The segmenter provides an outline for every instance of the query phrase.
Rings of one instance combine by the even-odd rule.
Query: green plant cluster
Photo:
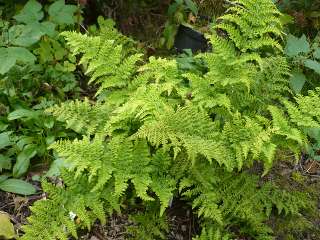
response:
[[[292,70],[290,80],[290,85],[293,91],[298,94],[307,94],[308,90],[313,90],[319,86],[320,66],[320,36],[319,34],[310,42],[304,34],[299,38],[293,35],[289,34],[287,38],[285,49],[285,53],[291,66]],[[320,148],[320,128],[316,127],[308,131],[308,134],[311,139],[311,142],[308,147],[306,151],[309,157],[315,160],[320,160],[318,152]]]
[[[0,63],[0,137],[0,189],[23,194],[30,194],[36,191],[30,186],[24,189],[27,183],[12,178],[20,178],[26,174],[33,160],[33,166],[41,164],[48,165],[55,157],[46,148],[57,139],[68,135],[63,126],[52,117],[44,113],[44,109],[65,100],[79,96],[80,90],[75,70],[76,66],[76,59],[65,46],[65,40],[59,35],[59,31],[75,29],[76,23],[75,13],[79,10],[75,5],[66,5],[64,0],[59,0],[49,5],[43,6],[35,0],[29,0],[12,18],[0,20]]]
[[[289,34],[287,40],[285,49],[285,53],[288,58],[293,70],[290,84],[295,93],[301,93],[303,89],[313,89],[319,86],[319,82],[318,80],[320,73],[320,34],[310,43],[305,35],[303,35],[299,38]]]
[[[320,119],[319,99],[320,92],[318,88],[305,95],[292,96],[289,82],[290,68],[280,43],[283,28],[280,13],[271,0],[234,0],[227,12],[213,28],[209,39],[215,51],[196,55],[196,59],[205,62],[205,69],[196,70],[171,59],[151,57],[145,64],[141,53],[128,53],[117,35],[104,34],[92,36],[69,31],[62,33],[73,54],[81,57],[79,61],[91,79],[90,83],[98,86],[97,94],[99,101],[92,103],[88,99],[71,101],[50,107],[47,111],[83,137],[72,140],[59,140],[50,146],[61,158],[67,166],[61,173],[62,185],[43,181],[43,187],[48,197],[35,203],[28,225],[24,226],[25,235],[20,238],[24,240],[49,239],[67,239],[71,236],[77,238],[79,229],[89,229],[98,218],[103,225],[107,215],[136,208],[146,212],[131,213],[131,218],[136,224],[128,229],[128,238],[139,239],[165,239],[168,228],[164,216],[173,198],[182,198],[192,206],[194,213],[198,215],[201,231],[194,239],[215,240],[248,237],[261,240],[274,239],[272,230],[266,223],[271,216],[288,216],[303,220],[303,211],[314,206],[306,193],[282,189],[272,182],[266,182],[249,170],[256,165],[264,166],[261,175],[266,175],[276,162],[278,153],[282,151],[289,151],[299,159],[299,155],[308,145],[308,131],[319,127]],[[227,33],[218,36],[217,30]],[[111,29],[106,32],[118,33]]]
[[[304,1],[294,0],[277,1],[278,8],[284,13],[282,18],[283,22],[287,25],[285,30],[288,34],[286,40],[285,53],[291,68],[290,87],[297,94],[307,95],[310,90],[315,90],[319,85],[320,63],[320,37],[319,33],[320,27],[320,17],[319,13],[320,1],[306,0]],[[320,159],[319,152],[320,154],[320,128],[316,127],[309,129],[304,129],[310,139],[310,142],[304,152],[306,159],[313,161],[319,161]]]

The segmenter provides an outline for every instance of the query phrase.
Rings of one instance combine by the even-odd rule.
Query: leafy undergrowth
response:
[[[30,169],[41,168],[47,168],[57,156],[46,148],[58,138],[77,136],[73,131],[66,131],[63,125],[44,112],[46,108],[69,99],[79,98],[81,93],[79,77],[76,70],[76,59],[66,47],[64,39],[58,33],[62,31],[75,29],[76,24],[75,15],[78,8],[74,5],[67,4],[61,0],[45,6],[34,0],[30,0],[23,7],[12,1],[6,3],[4,7],[0,5],[0,16],[8,14],[7,18],[0,19],[0,60],[1,64],[0,71],[0,190],[24,194],[35,194],[35,188],[19,179],[27,175]],[[16,11],[9,11],[15,7],[20,10]]]

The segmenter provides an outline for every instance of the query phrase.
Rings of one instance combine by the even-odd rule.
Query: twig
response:
[[[86,30],[85,26],[80,23],[80,26],[88,33],[89,33],[87,29]]]
[[[309,171],[313,166],[315,161],[312,161],[311,165],[309,167],[306,171],[308,174],[309,172]]]

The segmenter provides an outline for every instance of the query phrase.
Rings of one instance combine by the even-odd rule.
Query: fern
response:
[[[303,96],[299,95],[295,98],[296,104],[286,101],[283,102],[287,110],[291,120],[295,124],[299,127],[306,128],[317,128],[319,127],[320,115],[320,109],[317,103],[320,101],[320,88],[315,88],[317,89],[313,91],[309,91],[309,92],[308,96]]]
[[[239,234],[256,239],[272,239],[272,230],[265,224],[275,207],[280,215],[298,216],[300,211],[308,207],[308,200],[304,194],[297,192],[290,193],[270,183],[260,183],[258,176],[250,175],[244,171],[257,162],[264,164],[264,175],[272,168],[277,150],[290,150],[297,156],[308,142],[305,132],[307,128],[319,126],[320,109],[315,104],[319,100],[320,90],[310,92],[309,96],[297,96],[294,102],[288,99],[289,90],[288,85],[289,67],[282,55],[278,39],[281,35],[280,14],[270,0],[237,0],[216,27],[227,32],[228,38],[222,38],[213,32],[209,37],[215,51],[198,55],[206,64],[208,70],[204,73],[179,69],[176,60],[151,57],[146,64],[142,64],[140,54],[127,52],[123,47],[127,40],[113,28],[111,22],[104,23],[110,27],[98,36],[89,36],[71,32],[63,33],[74,55],[81,55],[80,61],[94,84],[100,85],[97,94],[99,102],[91,104],[88,100],[65,103],[47,110],[70,127],[83,135],[80,139],[59,141],[51,146],[70,166],[61,177],[65,184],[63,188],[44,183],[44,189],[49,195],[47,200],[36,203],[24,239],[66,239],[70,234],[76,237],[77,228],[89,228],[95,219],[103,220],[105,215],[132,205],[125,201],[130,197],[141,199],[143,207],[153,202],[159,219],[163,217],[171,199],[177,196],[178,188],[197,213],[201,222],[202,234],[195,239],[233,239],[238,236],[234,229],[239,229]],[[157,229],[154,235],[133,230],[137,238],[165,237]],[[144,223],[147,216],[139,215],[133,218],[142,228],[150,225]],[[52,220],[52,227],[38,237],[35,232]],[[79,225],[68,217],[71,211],[81,220]],[[58,215],[52,216],[44,210],[46,205]],[[150,224],[152,229],[157,225],[152,217]],[[160,229],[166,229],[161,223]]]
[[[203,217],[206,223],[209,228],[209,232],[204,231],[199,239],[220,239],[225,234],[230,236],[234,233],[230,230],[237,226],[241,232],[256,239],[272,239],[272,230],[264,223],[270,215],[271,211],[274,206],[278,209],[278,214],[299,215],[299,209],[307,209],[309,201],[305,194],[298,192],[291,193],[281,190],[269,183],[259,186],[257,177],[246,173],[235,174],[229,173],[212,165],[209,165],[205,162],[202,163],[191,169],[186,178],[183,179],[180,184],[180,190],[188,199],[193,197],[193,208],[197,209],[199,215]]]
[[[111,113],[109,105],[98,103],[93,106],[87,98],[83,101],[78,100],[72,101],[65,103],[61,106],[55,106],[46,110],[49,113],[56,117],[58,121],[66,122],[66,128],[70,128],[75,131],[79,133],[90,135],[103,130],[103,125],[104,127],[106,121],[109,117]]]
[[[119,31],[117,30],[115,26],[116,24],[113,19],[105,19],[101,16],[97,17],[97,21],[99,28],[99,30],[96,35],[101,37],[105,40],[109,40],[113,41],[118,45],[122,45],[122,53],[123,57],[127,56],[131,54],[141,53],[142,52],[140,48],[138,48],[138,44],[132,39],[131,38],[124,35]]]
[[[146,138],[149,142],[157,147],[161,145],[164,147],[168,146],[173,148],[175,157],[183,148],[185,148],[189,156],[194,161],[199,153],[207,157],[210,161],[215,156],[214,148],[218,146],[213,141],[216,135],[215,131],[216,127],[206,114],[202,114],[192,107],[186,107],[179,109],[175,112],[168,110],[168,111],[158,115],[154,121],[149,121],[142,126],[135,135],[131,136],[134,138]]]
[[[122,88],[128,85],[131,75],[136,71],[136,62],[140,60],[142,54],[134,54],[124,59],[122,45],[115,44],[115,40],[104,39],[103,35],[94,37],[82,35],[74,32],[64,32],[62,34],[66,39],[70,47],[74,54],[83,54],[80,61],[81,64],[88,64],[86,74],[90,74],[91,76],[90,82],[94,82],[100,84],[100,87],[96,95],[101,94],[103,90],[111,88]]]
[[[77,229],[80,227],[90,228],[94,221],[98,219],[103,223],[105,223],[105,204],[100,200],[105,193],[106,192],[90,192],[93,186],[87,181],[85,174],[76,179],[66,172],[61,175],[64,180],[64,186],[56,186],[49,183],[43,182],[42,186],[45,192],[49,192],[50,194],[49,198],[38,201],[35,204],[31,209],[34,214],[28,219],[30,224],[23,227],[25,234],[21,239],[58,239],[62,240],[69,239],[68,236],[71,235],[77,239]]]
[[[155,174],[153,180],[150,175],[153,170],[152,161],[147,144],[143,141],[132,142],[121,138],[113,138],[109,144],[104,143],[102,138],[96,138],[92,140],[88,137],[84,137],[81,141],[77,140],[72,142],[64,141],[59,142],[52,146],[62,158],[63,156],[65,161],[71,165],[70,170],[75,172],[75,178],[83,174],[88,172],[88,181],[97,183],[91,191],[94,192],[103,189],[104,185],[112,178],[114,179],[114,195],[120,197],[127,189],[129,180],[134,184],[137,196],[146,201],[154,200],[147,193],[149,186],[155,186],[155,193],[159,195],[160,200],[166,205],[168,204],[168,196],[171,197],[170,188],[161,178],[157,178]],[[159,183],[164,183],[164,189],[159,188]],[[162,200],[167,199],[167,201]]]
[[[274,38],[274,36],[281,36],[282,24],[279,17],[281,14],[270,0],[265,0],[257,2],[256,0],[236,0],[231,2],[235,5],[229,8],[227,13],[220,18],[224,21],[216,26],[217,28],[225,30],[230,38],[238,49],[243,52],[247,52],[251,50],[255,51],[267,46],[277,48],[282,50],[281,45]]]

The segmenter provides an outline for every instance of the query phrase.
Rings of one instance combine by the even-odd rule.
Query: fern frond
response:
[[[92,193],[90,191],[93,186],[89,183],[87,178],[83,175],[76,180],[71,172],[63,172],[63,177],[69,180],[62,186],[56,186],[50,183],[44,182],[42,184],[44,191],[49,193],[48,199],[39,200],[31,207],[32,215],[28,220],[30,224],[23,227],[25,233],[21,239],[26,240],[56,239],[65,240],[69,239],[70,234],[77,239],[77,230],[81,227],[85,227],[89,229],[97,218],[103,223],[105,223],[105,211],[104,206],[100,200],[103,193]],[[76,224],[75,217],[77,217],[77,222]]]
[[[92,37],[73,32],[63,32],[62,34],[66,39],[74,55],[81,55],[80,64],[87,64],[87,69],[86,74],[92,75],[91,76],[90,82],[94,82],[100,84],[100,87],[96,95],[101,94],[105,89],[114,88],[121,88],[126,87],[129,83],[130,78],[137,68],[136,63],[141,59],[142,55],[137,53],[125,58],[124,57],[122,45],[117,43],[115,40],[106,39],[102,36],[98,36]]]
[[[57,107],[57,105],[46,110],[48,113],[52,113],[58,121],[66,122],[66,128],[69,128],[79,133],[91,135],[97,132],[100,132],[108,119],[110,114],[110,107],[106,104],[100,103],[96,103],[94,106],[86,97],[83,101],[76,100],[74,101],[66,102]]]
[[[299,192],[289,193],[276,187],[269,183],[259,187],[257,176],[242,173],[238,174],[234,173],[229,173],[214,165],[209,165],[205,161],[190,170],[189,174],[181,184],[187,187],[183,190],[183,194],[189,198],[194,198],[193,203],[199,215],[203,217],[205,223],[204,225],[206,229],[211,229],[210,239],[215,239],[215,235],[221,238],[226,232],[226,236],[231,237],[233,232],[228,232],[232,227],[233,224],[239,223],[238,227],[242,233],[245,233],[256,239],[272,239],[272,231],[265,223],[273,206],[279,209],[279,215],[283,210],[285,214],[294,215],[299,215],[299,209],[306,209],[309,201],[307,195]],[[193,185],[187,183],[192,181]]]
[[[219,143],[214,141],[217,134],[216,130],[217,130],[216,126],[207,115],[202,112],[200,112],[195,108],[190,106],[179,109],[175,112],[169,109],[161,115],[159,114],[155,120],[146,122],[131,138],[138,138],[147,139],[152,144],[157,147],[161,145],[165,148],[172,148],[175,156],[184,148],[185,148],[190,159],[195,160],[198,154],[205,156],[210,161],[215,158],[222,163],[225,163],[223,158],[224,154],[222,149],[219,149]]]
[[[277,132],[277,134],[285,136],[288,139],[295,141],[301,145],[303,145],[306,141],[305,137],[299,129],[289,126],[289,122],[288,121],[284,116],[283,112],[278,108],[274,106],[269,106],[269,110],[272,116],[273,122],[272,120],[273,126]]]
[[[279,17],[281,14],[270,0],[264,0],[257,2],[254,0],[240,0],[238,1],[232,1],[233,6],[228,9],[228,13],[219,18],[223,21],[215,27],[217,28],[225,30],[231,40],[239,50],[243,52],[252,51],[258,51],[265,46],[275,48],[282,50],[281,45],[272,37],[275,36],[277,37],[282,35],[282,24]]]
[[[288,101],[283,101],[284,104],[287,109],[289,115],[292,122],[296,124],[298,126],[304,128],[317,128],[319,127],[320,117],[320,107],[318,106],[320,101],[320,88],[317,88],[314,90],[309,91],[308,95],[306,96],[299,95],[295,97],[296,104],[292,103]]]

